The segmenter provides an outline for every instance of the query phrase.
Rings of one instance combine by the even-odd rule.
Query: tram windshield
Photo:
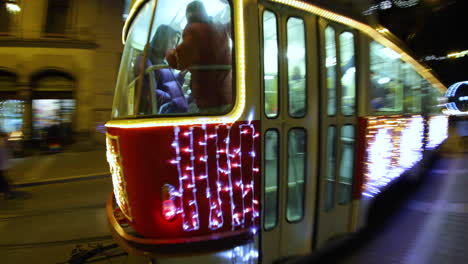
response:
[[[160,0],[149,1],[140,8],[137,14],[131,22],[121,62],[114,100],[112,118],[121,118],[147,116],[208,115],[218,115],[228,113],[234,105],[235,94],[232,76],[233,62],[233,49],[231,17],[231,7],[228,0]],[[156,9],[152,8],[156,2]]]

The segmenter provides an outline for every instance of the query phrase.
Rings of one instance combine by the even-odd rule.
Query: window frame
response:
[[[48,21],[49,13],[49,9],[50,1],[52,0],[46,0],[44,6],[44,12],[43,12],[45,15],[43,19],[43,25],[41,33],[42,38],[49,38],[47,39],[54,38],[62,39],[65,38],[70,38],[71,32],[72,34],[73,23],[75,15],[75,5],[76,5],[75,1],[71,0],[65,0],[68,1],[68,8],[65,20],[66,20],[64,27],[64,32],[63,34],[59,33],[51,33],[47,32]]]
[[[264,136],[266,139],[266,134],[270,131],[275,131],[277,137],[277,149],[278,147],[277,156],[277,167],[276,165],[277,175],[276,179],[277,183],[276,197],[275,218],[275,223],[271,228],[266,228],[265,223],[265,210],[263,210],[263,216],[262,227],[264,231],[270,231],[274,229],[278,226],[280,219],[280,215],[279,211],[280,206],[279,201],[280,203],[280,191],[281,186],[280,182],[281,176],[280,178],[281,166],[281,135],[279,129],[275,128],[269,128],[264,132]],[[265,173],[266,169],[265,163],[267,159],[263,158],[264,163],[263,176],[264,182],[264,186],[263,190],[264,192],[263,199],[266,203],[266,177]],[[264,139],[264,152],[266,145]],[[267,155],[263,155],[264,158]]]
[[[357,125],[352,123],[347,123],[346,121],[340,128],[339,134],[340,136],[338,140],[340,140],[340,142],[343,135],[343,129],[348,126],[351,126],[353,129],[353,156],[352,154],[353,159],[351,163],[352,166],[351,171],[351,188],[350,194],[347,201],[343,203],[338,199],[336,201],[338,205],[342,205],[345,206],[351,203],[352,201],[353,189],[354,185],[357,154],[356,151],[356,147],[357,141],[356,143],[357,131]],[[338,166],[339,171],[336,174],[338,187],[335,194],[339,196],[337,197],[339,198],[341,193],[341,189],[339,184],[342,182],[340,181],[341,175],[341,170],[343,158],[343,153],[344,149],[343,144],[339,144],[341,145],[340,149],[342,153],[339,153],[340,160],[339,161],[339,168]]]
[[[265,8],[262,12],[261,35],[261,40],[263,52],[260,52],[261,74],[263,76],[262,83],[262,97],[263,103],[262,110],[265,118],[272,120],[279,118],[281,114],[281,105],[280,86],[282,82],[282,78],[280,66],[280,59],[281,61],[280,52],[280,31],[278,15],[275,11],[267,8]],[[265,92],[266,90],[264,76],[265,78],[265,66],[264,62],[265,58],[264,47],[265,47],[264,32],[265,32],[263,20],[265,12],[270,12],[275,16],[276,22],[276,32],[277,56],[277,101],[276,99],[277,107],[277,111],[275,115],[270,117],[267,114],[265,110],[266,104],[266,99]]]
[[[288,16],[285,20],[285,34],[286,32],[285,41],[286,47],[285,66],[287,82],[287,108],[288,108],[287,112],[289,118],[297,119],[306,118],[308,111],[308,84],[309,82],[307,77],[308,65],[308,52],[307,41],[308,39],[306,27],[306,21],[303,17],[293,16]],[[304,40],[304,63],[305,69],[304,74],[305,80],[304,95],[305,93],[304,104],[304,114],[300,116],[292,116],[289,110],[290,102],[290,96],[289,91],[290,93],[289,78],[289,60],[287,56],[288,46],[288,23],[291,18],[302,20],[303,24]]]
[[[177,119],[181,118],[188,119],[194,119],[202,117],[220,117],[230,115],[237,105],[241,104],[238,97],[239,89],[237,79],[237,59],[236,38],[235,23],[232,22],[235,17],[234,10],[235,8],[232,0],[226,0],[230,8],[231,24],[231,37],[233,45],[231,49],[232,65],[232,70],[231,74],[232,78],[232,107],[227,112],[221,113],[200,113],[178,114],[159,114],[137,115],[115,116],[115,109],[122,101],[115,101],[117,97],[116,95],[122,92],[119,86],[113,90],[115,93],[112,106],[110,123],[122,123],[119,121],[127,122],[129,121],[134,123],[132,120],[156,121],[160,119]],[[148,4],[153,5],[153,12],[148,29],[148,38],[145,43],[145,47],[148,44],[150,35],[152,31],[153,24],[157,10],[157,0],[147,0],[141,2],[137,5],[130,8],[136,10],[130,14],[132,14],[126,21],[123,34],[125,38],[123,52],[124,52],[133,26],[140,13],[139,11]],[[144,71],[141,71],[138,76],[141,80],[144,76]],[[148,54],[144,52],[143,61],[146,61]],[[119,78],[121,64],[117,75],[117,81]]]
[[[287,162],[286,171],[287,169],[286,178],[286,205],[284,213],[285,213],[285,218],[288,223],[296,223],[300,222],[304,219],[305,215],[305,199],[306,195],[307,177],[307,162],[308,154],[307,150],[308,136],[307,130],[305,127],[295,126],[288,129],[287,134],[287,154],[286,159],[287,157]],[[303,159],[304,163],[303,180],[303,187],[301,201],[301,215],[298,219],[294,220],[288,220],[289,196],[289,169],[290,165],[289,160],[289,141],[290,137],[289,136],[291,131],[295,129],[304,131],[305,139],[305,150]]]

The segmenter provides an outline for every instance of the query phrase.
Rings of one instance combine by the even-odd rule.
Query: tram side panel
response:
[[[128,129],[108,127],[108,158],[113,176],[115,198],[120,208],[133,228],[141,235],[145,237],[165,239],[197,237],[220,233],[226,233],[250,229],[255,233],[259,219],[259,154],[259,122],[237,122],[231,125],[223,124]]]

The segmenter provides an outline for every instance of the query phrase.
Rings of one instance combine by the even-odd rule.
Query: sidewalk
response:
[[[63,182],[91,178],[105,177],[110,176],[108,163],[106,161],[105,146],[97,145],[90,147],[85,147],[81,146],[72,146],[60,153],[44,154],[37,154],[22,158],[10,159],[11,166],[8,171],[7,176],[11,184],[14,188],[44,184],[58,182]]]

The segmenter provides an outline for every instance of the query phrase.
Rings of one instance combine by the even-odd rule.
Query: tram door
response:
[[[269,263],[278,259],[310,253],[311,249],[316,194],[316,171],[318,148],[318,109],[317,68],[312,62],[316,57],[316,26],[315,17],[291,8],[281,7],[265,2],[259,9],[261,56],[262,69],[260,79],[262,83],[262,146],[263,150],[262,183],[262,206],[261,258],[263,263]]]
[[[320,247],[327,241],[338,237],[351,231],[352,211],[352,189],[355,154],[356,122],[357,118],[356,95],[357,86],[356,75],[357,70],[355,53],[356,47],[356,32],[341,25],[319,19],[320,59],[321,97],[320,116],[321,121],[320,146],[320,172],[319,176],[320,186],[319,191],[316,240],[315,246]]]

